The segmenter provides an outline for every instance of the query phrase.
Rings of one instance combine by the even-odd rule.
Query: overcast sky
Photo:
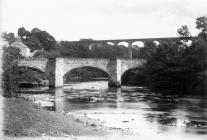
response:
[[[17,33],[18,27],[25,27],[28,31],[36,27],[42,30],[46,30],[48,32],[58,40],[78,40],[82,38],[105,39],[121,39],[167,37],[177,36],[177,30],[180,26],[185,24],[188,25],[192,34],[196,35],[198,31],[195,28],[195,19],[200,16],[207,15],[207,0],[0,0],[2,12],[1,19],[1,25],[4,31]]]

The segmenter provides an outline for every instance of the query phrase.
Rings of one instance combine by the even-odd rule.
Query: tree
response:
[[[25,44],[30,48],[31,52],[35,51],[36,50],[42,50],[43,48],[42,44],[39,40],[39,39],[33,36],[31,36],[27,41]]]
[[[33,34],[31,35],[38,39],[42,46],[42,47],[45,51],[49,51],[54,49],[58,46],[57,42],[54,37],[49,34],[48,32],[44,31],[41,31],[37,32],[31,33]]]
[[[205,16],[203,16],[196,19],[196,28],[200,30],[201,30],[201,31],[198,36],[202,37],[204,40],[207,40],[207,17]]]
[[[144,47],[139,49],[140,53],[139,51],[139,56],[137,57],[141,58],[146,59],[151,56],[151,54],[155,51],[156,47],[156,44],[154,42],[150,41],[146,41],[144,45]]]
[[[56,47],[58,46],[57,42],[54,37],[49,34],[48,32],[40,30],[41,29],[36,28],[32,29],[32,31],[31,32],[27,31],[24,27],[22,27],[18,29],[18,37],[19,35],[25,45],[26,45],[32,50],[30,51],[41,50],[50,51],[58,48]]]
[[[4,31],[1,35],[1,36],[3,39],[4,40],[8,42],[9,44],[10,45],[15,42],[15,38],[14,33],[8,33],[8,34],[5,32]]]
[[[155,49],[155,51],[151,52],[148,58],[147,57],[146,70],[147,74],[149,83],[152,88],[163,90],[163,89],[170,90],[179,90],[177,91],[191,90],[195,89],[199,87],[198,89],[202,89],[201,85],[203,85],[204,81],[207,77],[204,73],[207,69],[207,42],[205,39],[206,36],[205,29],[206,31],[204,22],[207,19],[203,17],[196,19],[197,28],[202,30],[199,35],[202,39],[193,40],[191,46],[185,47],[180,48],[181,45],[186,46],[185,42],[176,42],[178,43],[172,42],[161,42]],[[180,36],[182,41],[183,37],[188,39],[191,36],[187,27],[188,26],[182,26],[177,30]]]
[[[188,44],[191,38],[192,37],[188,27],[187,25],[182,25],[177,31],[180,37],[180,38],[177,43],[178,43],[179,46],[180,44],[181,50],[184,46],[184,48],[189,46],[189,44]]]
[[[18,96],[18,90],[19,80],[20,78],[18,73],[17,58],[21,57],[20,50],[18,48],[12,47],[5,47],[3,53],[3,72],[2,76],[3,78],[2,82],[3,81],[2,85],[3,89],[3,96],[8,97],[14,97]]]
[[[18,30],[18,35],[24,43],[27,42],[31,35],[29,31],[27,31],[24,27],[20,27]]]
[[[186,42],[191,38],[191,34],[187,25],[182,25],[177,31],[181,39],[185,41]]]

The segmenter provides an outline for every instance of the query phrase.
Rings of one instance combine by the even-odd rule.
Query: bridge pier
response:
[[[128,51],[129,59],[132,60],[132,43],[130,42],[128,42]]]
[[[56,58],[55,69],[55,87],[60,87],[64,86],[63,80],[64,76],[64,58]]]
[[[48,61],[46,65],[46,70],[45,70],[48,76],[49,84],[49,88],[54,88],[55,86],[55,62],[56,62],[55,58],[52,58],[48,59]]]
[[[46,64],[49,65],[45,67],[47,67],[46,69],[48,70],[46,70],[48,73],[49,82],[49,86],[50,88],[61,87],[63,86],[63,81],[64,71],[63,73],[64,67],[64,58],[50,58],[52,59],[48,59],[48,63]]]
[[[109,65],[109,73],[108,86],[111,87],[121,87],[121,60],[117,59],[113,60],[110,60]]]

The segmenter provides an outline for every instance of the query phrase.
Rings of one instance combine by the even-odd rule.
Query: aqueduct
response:
[[[22,59],[18,61],[18,65],[21,66],[34,68],[40,70],[40,71],[49,73],[49,86],[52,87],[60,87],[64,85],[63,80],[64,75],[71,70],[76,68],[85,67],[92,67],[97,68],[105,72],[109,75],[108,85],[111,86],[121,86],[121,77],[123,73],[130,69],[137,67],[142,67],[145,62],[145,60],[139,59],[132,59],[134,60],[126,59],[106,59],[86,58],[63,58],[59,57],[61,58],[49,59]]]

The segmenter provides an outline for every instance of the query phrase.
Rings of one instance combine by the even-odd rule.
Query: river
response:
[[[207,139],[207,95],[189,95],[161,93],[156,93],[151,91],[145,87],[135,87],[123,86],[120,88],[108,88],[107,81],[94,81],[92,82],[78,82],[65,85],[64,88],[59,88],[52,90],[45,88],[36,89],[31,89],[23,91],[22,97],[28,98],[43,108],[48,110],[61,112],[78,117],[83,117],[93,119],[112,129],[120,129],[125,130],[132,135],[136,135],[144,137],[152,137],[156,139],[164,138],[171,139]]]

